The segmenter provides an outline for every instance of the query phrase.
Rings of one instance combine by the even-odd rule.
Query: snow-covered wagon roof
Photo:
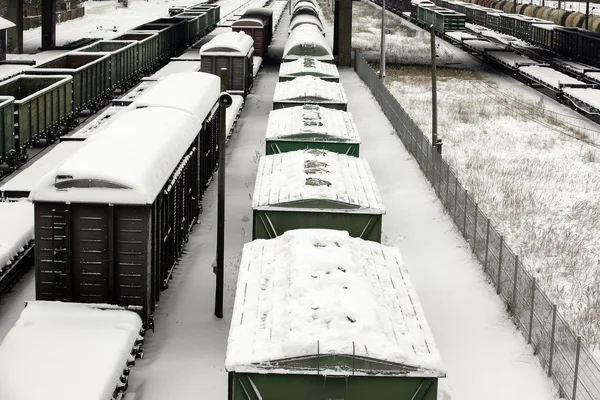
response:
[[[335,82],[330,82],[311,76],[301,76],[293,80],[284,82],[277,82],[273,97],[273,102],[303,102],[308,103],[313,102],[326,103],[347,104],[348,101],[344,90],[342,84]]]
[[[294,16],[290,23],[290,27],[287,33],[291,33],[297,26],[304,24],[310,24],[314,25],[323,31],[323,26],[319,18],[315,17],[314,15],[304,14],[299,14],[301,15]]]
[[[173,108],[159,107],[151,107],[132,110],[125,112],[99,134],[85,141],[80,150],[50,173],[46,175],[29,196],[32,201],[52,201],[82,203],[142,204],[152,204],[160,191],[181,160],[200,130],[203,119]]]
[[[307,74],[317,77],[326,78],[336,78],[339,80],[340,75],[335,64],[325,63],[310,57],[304,57],[291,62],[284,63],[280,64],[279,77],[295,77]]]
[[[132,311],[112,309],[102,310],[90,305],[67,303],[37,301],[28,303],[14,326],[8,333],[0,346],[0,398],[7,399],[35,400],[39,399],[56,400],[104,400],[112,398],[113,392],[119,385],[119,381],[139,334],[142,324],[140,317]]]
[[[28,243],[34,239],[34,210],[33,206],[30,202],[23,201],[19,202],[0,202],[0,225],[3,229],[0,229],[0,270],[11,263],[16,255],[26,247]]]
[[[330,61],[334,59],[329,44],[322,34],[321,30],[314,25],[310,24],[304,24],[296,27],[289,36],[284,48],[283,55],[283,59],[290,60],[288,59],[304,57],[306,50],[310,48],[312,53],[311,57],[321,60]]]
[[[148,77],[150,81],[151,80],[157,80],[168,76],[176,73],[195,72],[199,72],[201,64],[200,63],[200,59],[197,55],[197,50],[194,50],[194,56],[197,56],[195,60],[185,59],[180,60],[176,59],[170,61],[170,62],[155,73]]]
[[[116,119],[120,113],[133,108],[132,106],[111,106],[79,130],[72,134],[61,139],[63,141],[80,141],[85,140],[102,131],[108,124]]]
[[[298,106],[270,111],[265,139],[268,140],[298,140],[331,141],[349,143],[360,143],[361,141],[357,128],[350,112],[332,109],[315,105]]]
[[[176,109],[187,112],[202,120],[208,115],[218,99],[220,92],[220,79],[218,76],[201,72],[186,72],[184,73],[175,73],[160,79],[159,81],[132,103],[134,108],[151,107],[166,107]]]
[[[247,56],[248,54],[253,52],[254,46],[254,41],[250,36],[241,31],[239,32],[225,32],[218,35],[200,48],[200,53],[201,57],[207,55],[221,55],[224,53],[231,55]]]
[[[18,198],[22,197],[27,198],[32,190],[39,184],[47,173],[70,157],[81,148],[83,143],[80,141],[68,141],[61,142],[44,155],[35,158],[33,163],[26,168],[22,169],[19,173],[0,187],[0,197],[9,198]]]
[[[312,201],[324,201],[330,203],[332,207],[325,209],[329,212],[357,213],[362,214],[385,214],[385,208],[371,170],[366,160],[360,158],[318,149],[307,149],[265,156],[260,158],[252,201],[252,209],[257,210],[288,210],[292,208],[296,210],[313,209]]]
[[[254,241],[244,246],[239,272],[236,296],[229,334],[225,365],[227,370],[242,373],[280,373],[338,375],[380,375],[430,377],[444,377],[445,371],[431,331],[398,249],[352,237],[345,231],[315,229],[290,230],[275,239]],[[348,366],[337,365],[335,369],[309,362],[304,364],[297,361],[329,355],[340,355],[355,361]]]

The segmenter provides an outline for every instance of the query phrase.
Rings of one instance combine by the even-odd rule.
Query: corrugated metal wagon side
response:
[[[159,55],[159,35],[156,33],[126,33],[115,38],[111,41],[137,41],[137,47],[136,52],[138,60],[137,63],[137,68],[141,74],[146,74],[152,72],[157,68]]]
[[[88,46],[79,49],[75,52],[96,53],[104,55],[108,54],[110,58],[110,81],[112,90],[129,88],[136,81],[140,73],[137,57],[137,43],[133,41],[100,41]]]
[[[0,165],[5,164],[14,165],[17,152],[15,148],[14,133],[14,97],[10,96],[0,96]],[[0,178],[3,174],[2,170],[0,167]]]
[[[96,110],[106,103],[111,96],[110,67],[110,60],[109,55],[104,55],[72,52],[51,61],[38,65],[30,70],[28,70],[28,74],[45,75],[71,75],[73,78],[73,108],[75,112],[79,112],[88,109]]]
[[[14,148],[20,157],[26,157],[25,148],[43,139],[48,143],[56,139],[59,135],[63,126],[67,124],[73,113],[72,102],[73,78],[65,75],[55,76],[20,75],[0,83],[0,96],[11,96],[15,98],[14,105],[15,112],[14,129]]]

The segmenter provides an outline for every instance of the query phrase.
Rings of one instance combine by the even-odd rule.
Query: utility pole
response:
[[[380,58],[381,56],[380,65],[380,79],[384,84],[386,75],[385,71],[386,67],[385,50],[385,19],[386,1],[382,0],[382,5],[381,28],[381,39]]]
[[[517,14],[517,0],[514,0],[513,5],[513,13],[516,14]]]
[[[588,0],[586,2],[586,30],[589,30],[589,26],[590,12],[590,1]]]
[[[225,153],[226,129],[226,109],[233,103],[230,95],[226,93],[228,78],[228,72],[226,68],[221,68],[220,72],[221,86],[221,94],[219,98],[219,128],[218,151],[218,215],[217,244],[216,277],[215,306],[215,316],[223,319],[224,276],[224,258],[225,214],[225,169],[226,160]]]
[[[436,66],[436,52],[435,33],[435,29],[433,24],[430,28],[431,36],[431,56],[432,78],[432,145],[434,148],[438,148],[437,127],[437,89]],[[437,150],[440,151],[441,147]]]

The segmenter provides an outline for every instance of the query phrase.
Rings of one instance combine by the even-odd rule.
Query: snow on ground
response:
[[[411,155],[407,152],[367,88],[352,70],[340,69],[341,79],[349,98],[349,110],[355,118],[362,139],[361,156],[369,160],[387,210],[383,223],[384,236],[383,244],[398,246],[410,272],[411,279],[423,306],[447,371],[447,377],[441,380],[442,391],[456,400],[478,400],[484,397],[488,400],[523,399],[549,400],[557,398],[551,382],[546,378],[531,350],[508,317],[501,301],[487,282],[479,264],[449,218]]]
[[[0,397],[9,400],[34,400],[38,399],[55,400],[105,400],[111,398],[114,390],[120,385],[120,377],[138,337],[142,324],[140,317],[134,312],[114,309],[101,310],[87,305],[55,302],[30,302],[22,312],[19,319],[0,345]]]
[[[33,205],[28,202],[0,202],[0,240],[0,270],[11,262],[16,254],[24,249],[24,247],[34,238],[33,229],[34,220],[33,209]]]

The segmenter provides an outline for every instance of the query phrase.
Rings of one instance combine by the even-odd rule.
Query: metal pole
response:
[[[484,270],[487,274],[488,259],[489,253],[489,244],[490,224],[490,220],[488,217],[487,219],[486,236],[485,251]]]
[[[517,0],[514,0],[513,5],[513,13],[516,14],[517,14]]]
[[[431,43],[431,54],[432,76],[432,145],[436,150],[437,142],[437,88],[436,65],[436,57],[435,36],[435,32],[434,25],[431,25],[430,29]]]
[[[590,13],[589,7],[590,9],[590,1],[588,0],[586,2],[586,30],[589,30],[589,25]]]
[[[578,377],[579,364],[580,358],[581,342],[581,338],[579,335],[577,338],[576,356],[574,374],[573,392],[572,395],[571,400],[576,400],[577,389]]]
[[[557,307],[555,303],[553,306],[552,328],[551,335],[550,351],[549,358],[548,373],[548,377],[552,377],[552,369],[554,352],[555,342],[555,333],[556,323]]]
[[[380,64],[380,78],[383,84],[385,82],[385,78],[386,74],[385,69],[386,69],[385,50],[385,16],[386,0],[382,0],[381,28],[381,38],[380,59],[381,57]]]
[[[219,128],[218,165],[218,218],[217,241],[217,257],[215,307],[215,316],[219,318],[223,318],[224,272],[224,258],[225,214],[225,165],[226,161],[225,156],[226,124],[226,107],[220,104],[219,109],[219,118],[220,124]],[[225,91],[227,87],[228,73],[226,68],[221,68],[220,72],[221,84],[221,91]]]
[[[467,213],[468,196],[468,192],[466,189],[464,192],[464,198],[465,198],[464,202],[464,206],[463,225],[463,236],[467,239],[466,229]]]
[[[473,234],[473,247],[476,253],[477,253],[477,234],[478,214],[478,203],[475,203],[474,223]]]
[[[497,294],[501,294],[501,283],[502,261],[502,257],[504,242],[504,237],[500,235],[500,240],[499,259],[498,264],[497,285]]]
[[[519,257],[517,254],[515,257],[515,267],[513,279],[513,285],[512,304],[513,310],[516,310],[517,294],[517,285],[518,273]]]

